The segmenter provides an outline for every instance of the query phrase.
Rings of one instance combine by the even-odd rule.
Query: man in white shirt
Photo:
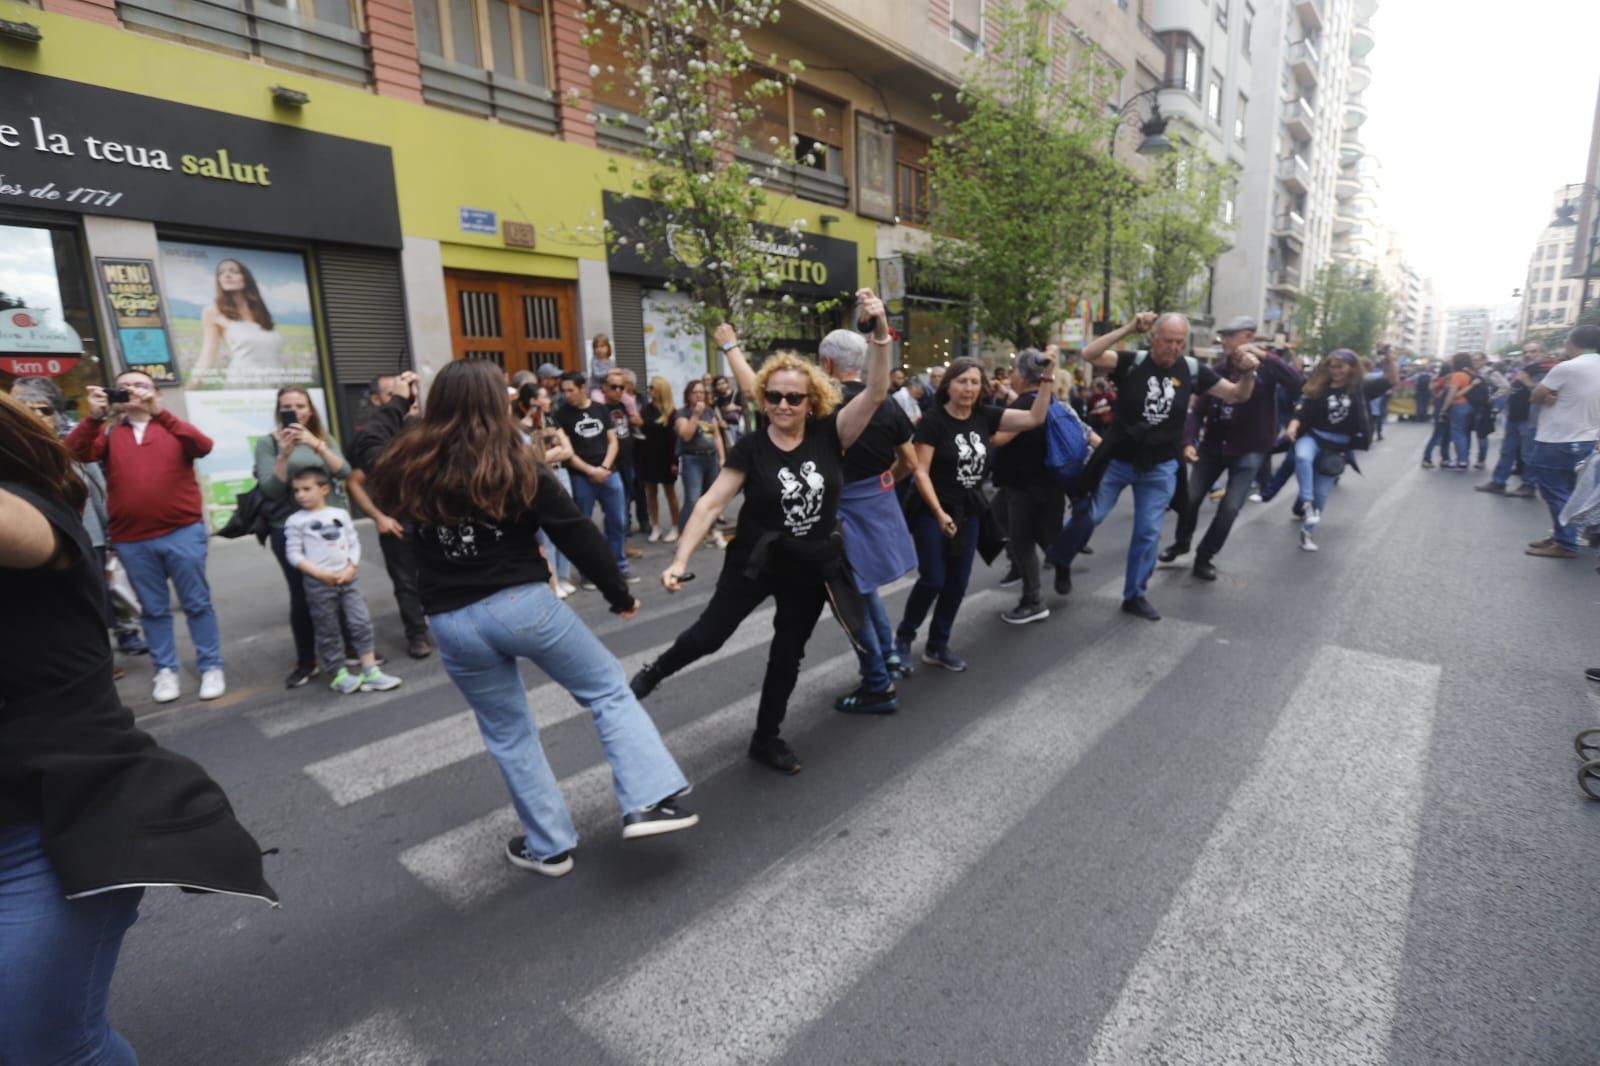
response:
[[[1596,440],[1600,438],[1600,326],[1583,325],[1570,332],[1566,345],[1569,358],[1552,369],[1532,393],[1531,404],[1540,410],[1531,462],[1540,493],[1550,510],[1553,524],[1552,535],[1530,543],[1526,553],[1533,556],[1568,559],[1577,557],[1577,529],[1560,524],[1560,513],[1575,488],[1577,463],[1594,452]]]

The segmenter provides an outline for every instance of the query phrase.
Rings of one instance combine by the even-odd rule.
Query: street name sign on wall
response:
[[[0,205],[77,212],[398,249],[401,235],[391,151],[383,146],[0,67]]]

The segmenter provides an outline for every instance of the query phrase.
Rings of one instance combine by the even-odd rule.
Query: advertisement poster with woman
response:
[[[160,249],[171,331],[191,421],[215,440],[214,451],[197,465],[212,529],[220,528],[231,514],[235,496],[253,486],[254,440],[276,429],[276,394],[282,386],[303,387],[326,424],[329,416],[322,387],[322,365],[314,322],[311,289],[304,259],[299,253],[162,240]]]

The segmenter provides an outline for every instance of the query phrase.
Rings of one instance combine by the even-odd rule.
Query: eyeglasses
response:
[[[775,407],[786,402],[789,407],[797,408],[807,401],[809,397],[806,393],[786,393],[772,390],[768,390],[764,392],[765,403]]]
[[[611,383],[604,383],[603,388],[607,390],[619,390],[623,388],[623,385],[619,383]]]

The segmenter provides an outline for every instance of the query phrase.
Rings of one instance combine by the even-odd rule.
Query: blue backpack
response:
[[[1081,474],[1084,469],[1091,451],[1086,430],[1074,411],[1052,398],[1045,423],[1046,444],[1044,465],[1048,473],[1059,482],[1067,482]]]

